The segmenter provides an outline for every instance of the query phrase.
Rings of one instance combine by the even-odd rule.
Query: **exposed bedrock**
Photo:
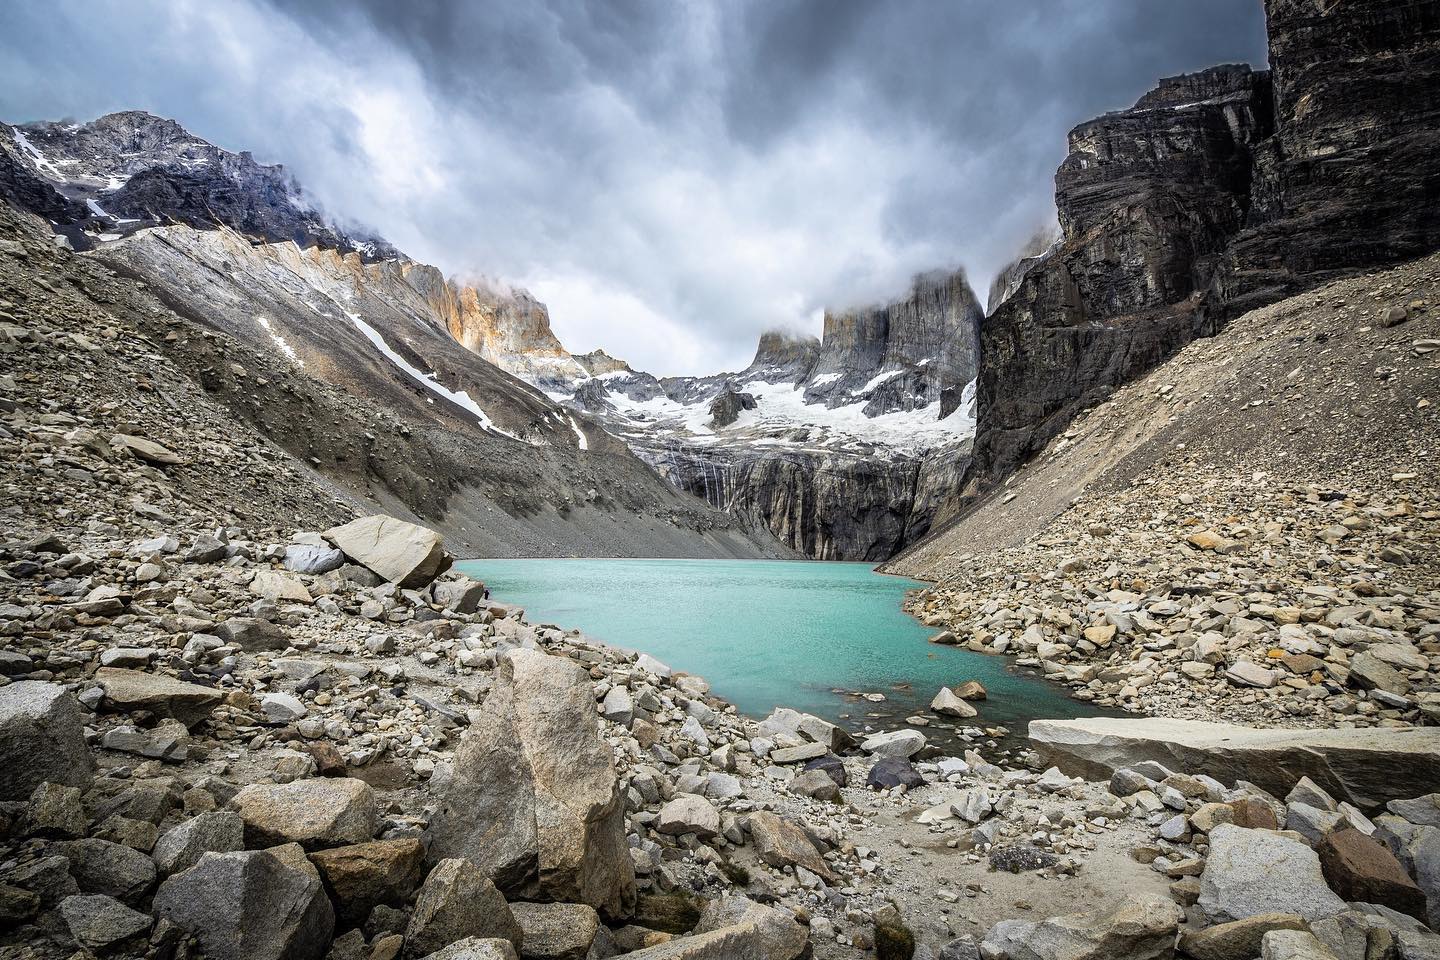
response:
[[[1421,256],[1440,247],[1440,151],[1436,150],[1440,113],[1440,7],[1414,0],[1321,5],[1303,0],[1268,0],[1270,72],[1232,64],[1165,80],[1132,107],[1080,124],[1069,135],[1069,155],[1056,174],[1056,199],[1062,233],[1059,244],[1046,253],[1021,259],[1009,273],[1013,288],[982,325],[977,395],[979,425],[973,464],[949,513],[962,510],[1063,431],[1075,414],[1105,398],[1115,387],[1151,369],[1196,336],[1210,335],[1229,318],[1347,273]]]

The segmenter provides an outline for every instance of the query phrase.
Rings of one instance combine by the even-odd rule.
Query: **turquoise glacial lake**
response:
[[[896,726],[913,713],[932,717],[931,730],[943,734],[946,721],[928,713],[928,704],[939,688],[975,678],[987,688],[989,699],[975,703],[980,715],[961,724],[1008,727],[1022,737],[1029,719],[1087,716],[1101,712],[1064,694],[1066,689],[1012,666],[1009,660],[927,643],[931,630],[901,610],[905,593],[924,584],[877,573],[866,563],[734,560],[510,559],[464,561],[458,569],[486,583],[495,599],[525,607],[529,621],[573,628],[611,645],[648,653],[676,669],[705,677],[715,693],[756,718],[780,704],[842,722],[855,731]],[[882,693],[884,702],[864,701],[859,693]]]

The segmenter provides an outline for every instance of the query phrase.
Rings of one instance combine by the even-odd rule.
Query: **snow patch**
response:
[[[17,143],[30,157],[37,170],[48,175],[54,179],[63,181],[65,177],[53,163],[42,153],[31,142],[18,128],[13,128],[13,134]]]
[[[474,415],[484,429],[518,440],[515,434],[499,428],[466,391],[453,391],[438,382],[433,373],[425,375],[387,345],[380,333],[356,314],[346,311],[347,315],[364,336],[393,364],[417,383]]]
[[[573,416],[568,418],[571,428],[577,436],[578,448],[583,451],[588,449],[588,440],[585,434],[580,428]]]
[[[255,316],[256,321],[269,335],[281,353],[298,366],[303,367],[304,363],[293,348],[284,338],[275,332],[269,319],[263,316]]]
[[[902,371],[898,370],[880,374],[873,378],[860,388],[852,392],[859,395],[868,395],[880,385],[897,376],[901,375]]]

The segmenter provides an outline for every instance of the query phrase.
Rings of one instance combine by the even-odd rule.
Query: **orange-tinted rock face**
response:
[[[483,283],[472,286],[455,284],[447,280],[435,268],[415,264],[405,275],[411,285],[424,294],[456,342],[504,370],[526,379],[539,380],[555,378],[568,380],[586,376],[586,369],[570,355],[551,330],[547,308],[524,290],[502,290]]]

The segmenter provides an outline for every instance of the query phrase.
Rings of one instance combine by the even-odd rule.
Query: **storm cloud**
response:
[[[762,329],[782,327],[818,332],[820,310],[893,296],[921,269],[964,266],[979,292],[1031,234],[1053,220],[1053,178],[1070,126],[1099,113],[1129,106],[1159,78],[1222,62],[1264,63],[1264,21],[1259,0],[1032,0],[1002,3],[977,0],[730,0],[716,3],[526,0],[504,3],[277,0],[0,4],[0,120],[87,119],[115,110],[142,109],[177,120],[200,137],[287,166],[331,214],[372,227],[410,254],[461,278],[481,274],[528,287],[550,306],[555,332],[575,352],[601,347],[655,373],[701,373],[744,366]]]

